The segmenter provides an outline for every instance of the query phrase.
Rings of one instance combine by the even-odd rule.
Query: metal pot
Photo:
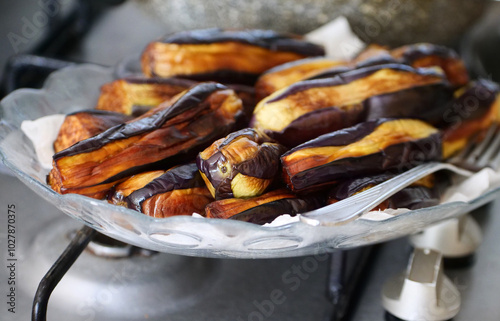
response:
[[[452,44],[482,13],[488,1],[484,0],[285,0],[250,1],[246,0],[219,0],[215,1],[197,0],[136,0],[146,11],[160,19],[166,24],[168,32],[174,32],[182,30],[211,27],[230,28],[263,28],[303,34],[315,29],[341,15],[347,17],[355,33],[366,42],[373,42],[393,46],[410,43],[427,41],[442,44]]]

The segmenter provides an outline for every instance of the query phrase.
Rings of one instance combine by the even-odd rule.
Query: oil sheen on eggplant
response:
[[[288,62],[312,56],[324,56],[324,49],[320,46],[310,43],[295,35],[282,34],[269,30],[234,30],[206,29],[182,32],[150,43],[143,52],[141,59],[142,68],[145,75],[150,76],[171,77],[173,76],[192,79],[200,81],[213,80],[225,83],[236,83],[253,84],[261,73],[275,66]]]
[[[179,215],[190,215],[195,212],[203,214],[205,206],[213,200],[201,176],[195,163],[177,166],[166,171],[147,172],[147,173],[136,175],[120,184],[115,189],[110,197],[110,201],[118,205],[126,206],[152,217],[161,218]]]
[[[167,168],[187,160],[192,160],[198,152],[209,145],[215,140],[226,135],[233,130],[236,123],[243,114],[241,101],[231,89],[216,83],[202,83],[190,89],[171,106],[146,117],[140,117],[130,122],[113,127],[98,135],[78,143],[54,155],[54,167],[49,176],[49,182],[53,189],[61,193],[78,193],[82,189],[110,184],[144,171]]]
[[[374,60],[382,60],[380,59],[394,60],[399,63],[406,64],[417,68],[424,67],[437,67],[442,68],[450,84],[455,88],[463,86],[467,84],[469,80],[469,75],[464,63],[455,51],[447,47],[428,43],[417,43],[403,46],[392,50],[378,45],[370,45],[355,58],[353,62],[359,65],[367,63]]]
[[[101,93],[97,104],[96,109],[113,111],[129,115],[138,116],[167,100],[197,84],[196,82],[186,79],[166,78],[127,77],[129,78],[119,79],[109,83],[105,84],[101,87]]]
[[[449,181],[444,173],[439,173],[443,175],[430,175],[416,182],[400,191],[378,205],[371,210],[379,210],[403,208],[413,210],[426,207],[434,206],[439,204],[441,196],[445,189],[449,185]],[[332,204],[364,191],[390,179],[398,174],[388,172],[381,174],[344,180],[335,185],[328,194],[327,204]]]
[[[202,176],[215,199],[255,197],[262,194],[279,174],[280,164],[280,156],[286,151],[285,147],[276,143],[266,135],[258,130],[251,128],[247,128],[232,133],[226,137],[215,142],[197,156],[197,164]]]
[[[130,120],[132,119],[131,117],[118,113],[106,111],[94,110],[85,110],[66,115],[63,123],[59,131],[56,139],[54,143],[54,149],[56,153],[71,146],[78,142],[96,135],[112,127]]]
[[[388,170],[402,170],[410,168],[427,161],[440,160],[442,155],[441,135],[437,129],[422,121],[413,119],[380,119],[380,120],[364,122],[352,127],[326,134],[296,147],[284,154],[281,158],[284,179],[291,190],[297,192],[317,189],[343,179],[381,173]]]
[[[344,67],[348,64],[346,61],[334,60],[323,57],[315,57],[298,60],[283,64],[268,70],[260,76],[255,85],[257,101],[259,101],[280,89],[285,88],[297,82],[310,78],[326,69],[338,67]]]
[[[403,64],[390,64],[370,66],[341,73],[331,78],[302,81],[275,93],[258,103],[255,109],[251,125],[261,130],[284,145],[292,147],[326,133],[351,126],[363,121],[389,117],[394,118],[417,118],[433,123],[441,120],[443,110],[451,99],[453,93],[443,74],[436,70],[427,68],[416,69]]]
[[[207,205],[205,214],[207,218],[215,218],[239,220],[259,224],[263,224],[271,222],[277,217],[284,214],[294,215],[316,209],[324,205],[324,197],[317,195],[312,195],[299,197],[285,189],[278,189],[256,197],[244,199],[232,198],[215,201]]]
[[[491,125],[500,120],[500,88],[497,84],[485,79],[479,79],[458,90],[455,95],[456,97],[447,107],[443,115],[443,122],[440,124],[443,129],[443,158],[449,158],[464,148],[469,141],[482,139],[483,134],[489,129]]]

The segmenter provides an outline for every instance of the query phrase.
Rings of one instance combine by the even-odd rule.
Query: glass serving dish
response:
[[[455,202],[404,213],[382,221],[372,221],[361,218],[342,226],[324,227],[310,226],[301,222],[269,227],[233,220],[208,219],[199,217],[181,216],[157,219],[132,210],[75,194],[60,195],[52,190],[46,183],[47,170],[40,165],[31,142],[19,128],[24,120],[34,120],[46,115],[66,113],[93,108],[98,97],[101,85],[114,79],[115,69],[91,65],[80,65],[57,71],[51,75],[42,90],[22,89],[12,93],[0,103],[0,153],[4,164],[24,183],[42,197],[68,215],[111,237],[140,247],[162,252],[203,257],[264,258],[286,257],[316,254],[381,242],[420,231],[427,226],[472,210],[495,199],[500,193],[500,187],[492,188],[470,202]]]

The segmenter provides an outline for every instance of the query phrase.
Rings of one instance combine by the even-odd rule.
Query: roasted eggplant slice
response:
[[[430,175],[418,181],[398,192],[371,210],[381,210],[402,208],[406,208],[411,210],[438,205],[440,201],[441,196],[445,189],[449,184],[448,178],[444,175],[437,175],[443,173],[439,173],[434,175]],[[345,180],[335,185],[329,192],[327,203],[332,204],[364,191],[392,178],[397,174],[385,173],[378,175]]]
[[[117,205],[126,206],[150,216],[158,218],[163,218],[178,215],[192,215],[194,212],[204,214],[204,207],[213,200],[208,189],[207,189],[195,163],[192,163],[171,168],[167,171],[155,171],[136,175],[116,186],[115,190],[110,199],[111,202]]]
[[[272,68],[261,75],[255,85],[257,101],[259,101],[280,89],[287,87],[299,81],[307,79],[321,72],[321,71],[335,67],[347,66],[348,63],[344,61],[328,59],[329,58],[320,57],[322,58],[311,58],[303,59],[291,62]]]
[[[243,115],[241,101],[234,92],[221,84],[213,83],[202,83],[190,89],[171,106],[147,117],[140,117],[130,122],[113,127],[98,135],[78,143],[54,155],[54,165],[51,177],[51,186],[62,193],[79,193],[80,189],[103,184],[108,184],[144,171],[171,167],[194,156],[215,140],[226,135],[233,130],[238,118]]]
[[[440,113],[452,98],[452,92],[443,74],[431,69],[415,69],[406,65],[396,64],[371,66],[342,73],[332,78],[302,81],[275,93],[258,103],[255,110],[251,125],[259,129],[286,146],[292,147],[323,134],[351,126],[365,120],[372,120],[386,117],[409,118],[417,118],[432,122],[443,119]]]
[[[101,87],[101,94],[95,109],[112,111],[129,115],[138,116],[191,87],[197,84],[196,82],[184,79],[168,78],[153,78],[132,77],[121,79],[106,84]]]
[[[71,146],[78,142],[96,135],[112,127],[125,122],[131,120],[132,118],[122,114],[106,111],[88,110],[86,111],[81,111],[70,114],[67,115],[60,129],[57,137],[54,143],[54,149],[56,153]]]
[[[389,60],[390,60],[394,59],[390,53],[390,49],[388,47],[377,44],[370,44],[363,50],[352,60],[352,64],[356,65],[358,64],[362,64],[366,61],[369,61],[373,59],[380,59],[381,57],[385,57]]]
[[[172,36],[150,43],[142,54],[141,63],[144,74],[148,76],[172,77],[173,76],[198,80],[212,80],[227,83],[236,83],[253,84],[261,73],[277,65],[311,56],[324,56],[324,49],[320,46],[308,42],[297,36],[280,34],[269,30],[253,30],[227,31],[219,29],[205,29],[178,33]]]
[[[354,59],[353,63],[359,65],[368,64],[372,61],[381,60],[388,60],[394,59],[398,62],[412,66],[416,68],[427,67],[438,67],[442,68],[446,75],[448,80],[453,87],[457,88],[466,85],[469,79],[469,75],[464,63],[455,51],[449,48],[442,46],[426,43],[418,43],[404,46],[391,50],[385,47],[374,45],[369,46]]]
[[[455,87],[460,87],[466,85],[469,80],[469,75],[464,63],[455,51],[447,47],[426,43],[421,43],[417,44],[409,45],[392,50],[391,55],[402,62],[410,65],[414,67],[430,67],[437,66],[443,69],[451,85]]]
[[[237,84],[226,84],[227,87],[235,91],[235,92],[242,101],[245,117],[245,126],[240,127],[244,127],[247,125],[251,118],[256,104],[255,91],[254,87],[252,86]]]
[[[133,176],[114,186],[110,191],[108,198],[109,202],[116,205],[128,207],[127,199],[130,194],[137,190],[141,189],[155,179],[163,175],[166,172],[163,170],[159,170],[155,171],[150,171],[134,175]]]
[[[448,158],[464,148],[471,139],[481,139],[482,133],[486,132],[494,122],[498,122],[500,118],[500,88],[497,84],[487,80],[482,79],[472,83],[456,92],[456,97],[448,106],[443,116],[443,120],[442,127],[444,127],[443,136],[443,157]]]
[[[227,198],[246,198],[261,195],[272,182],[279,172],[280,162],[280,156],[287,150],[283,146],[275,143],[266,135],[256,129],[248,128],[230,134],[225,138],[218,140],[197,156],[197,164],[203,178],[212,194],[217,200]]]
[[[284,189],[280,189],[264,194],[260,196],[246,199],[233,198],[216,201],[207,205],[205,212],[207,218],[211,218],[234,219],[259,224],[267,223],[272,221],[277,217],[284,214],[294,215],[316,209],[322,206],[324,201],[321,201],[321,197],[311,196],[300,198],[294,194]]]
[[[281,158],[285,180],[292,191],[297,192],[308,190],[331,184],[343,179],[375,174],[394,169],[406,169],[422,162],[441,159],[442,150],[440,132],[430,125],[419,120],[409,119],[381,119],[379,120],[366,122],[322,136],[298,146],[284,154]]]

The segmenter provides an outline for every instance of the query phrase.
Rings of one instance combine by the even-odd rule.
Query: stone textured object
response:
[[[354,31],[363,41],[395,46],[417,42],[429,42],[450,45],[479,17],[486,7],[487,1],[483,0],[286,0],[251,1],[241,0],[221,0],[215,1],[193,0],[136,0],[150,13],[163,21],[171,32],[209,27],[232,28],[267,28],[282,32],[291,32],[301,34],[309,32],[342,15],[347,17]]]

